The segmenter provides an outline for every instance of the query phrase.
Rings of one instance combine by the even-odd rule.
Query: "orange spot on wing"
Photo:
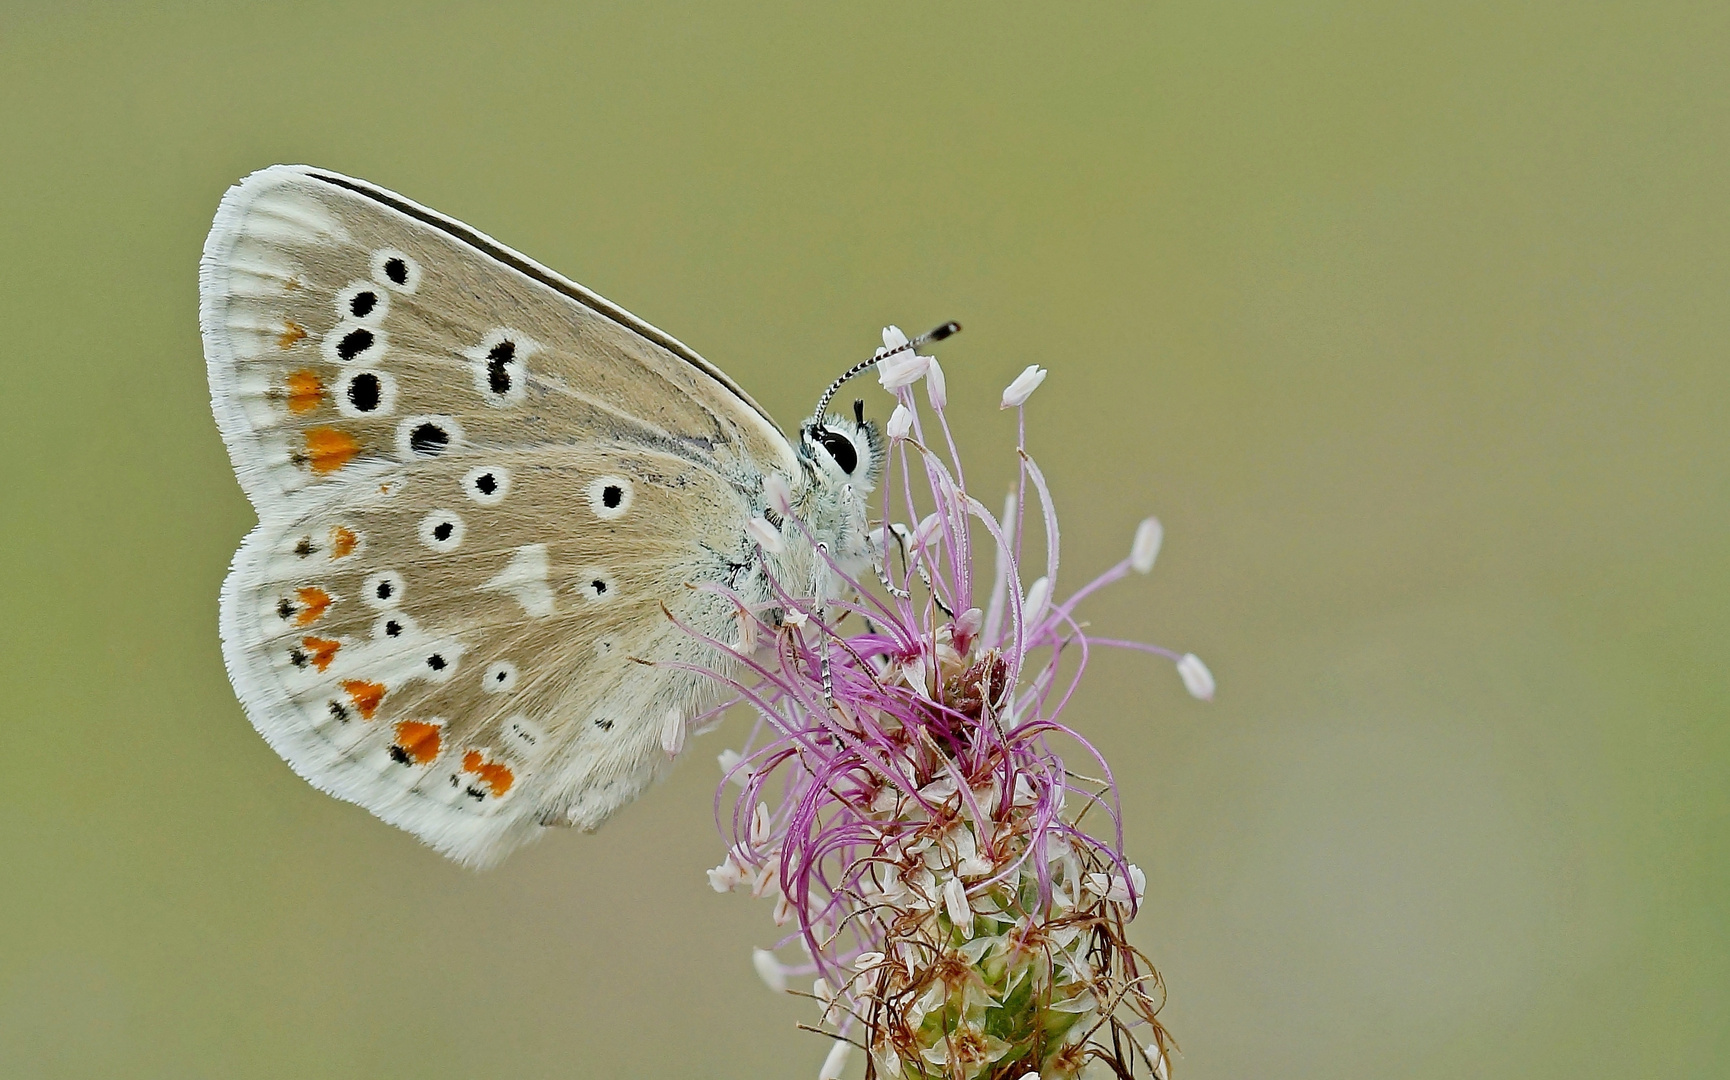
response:
[[[298,370],[288,374],[285,380],[287,392],[287,404],[291,414],[302,414],[316,409],[323,400],[324,392],[322,381],[315,372],[308,370]]]
[[[356,680],[342,682],[342,687],[348,694],[363,718],[369,720],[373,718],[385,694],[385,686],[379,683]]]
[[[436,725],[413,721],[401,721],[396,726],[396,747],[415,764],[425,765],[437,757],[441,744],[440,728]]]
[[[474,749],[465,754],[463,761],[463,771],[474,774],[487,785],[494,797],[501,797],[510,789],[514,782],[514,774],[509,768],[501,764],[485,762],[482,754]]]
[[[283,332],[279,335],[278,342],[280,348],[286,350],[307,336],[307,331],[293,320],[285,319]]]
[[[302,646],[308,651],[308,657],[318,671],[322,672],[329,666],[340,647],[339,641],[308,636],[302,639]]]
[[[305,433],[308,463],[315,473],[329,473],[340,469],[359,453],[360,445],[354,437],[338,429],[325,427],[308,429]]]
[[[333,602],[328,593],[317,587],[307,587],[296,591],[301,606],[297,618],[297,625],[304,626],[309,625],[321,617]]]
[[[331,558],[336,559],[344,558],[353,552],[358,542],[357,534],[352,530],[344,526],[335,526],[330,530],[331,542]]]

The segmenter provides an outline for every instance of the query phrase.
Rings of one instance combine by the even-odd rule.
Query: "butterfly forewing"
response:
[[[241,481],[262,520],[239,552],[223,594],[222,630],[230,673],[252,722],[301,775],[471,864],[491,863],[547,824],[597,825],[651,780],[666,757],[657,738],[668,709],[688,715],[714,697],[711,682],[669,664],[722,662],[665,616],[727,639],[732,605],[695,585],[726,583],[752,560],[745,531],[766,467],[792,473],[791,448],[753,403],[682,345],[488,239],[379,189],[313,170],[280,166],[252,176],[227,194],[205,251],[201,312],[215,410]]]

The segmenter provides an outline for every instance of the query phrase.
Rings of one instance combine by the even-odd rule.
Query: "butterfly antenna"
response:
[[[819,428],[833,397],[846,382],[893,356],[916,349],[928,342],[941,341],[959,332],[962,328],[958,322],[948,321],[919,336],[893,349],[881,350],[874,356],[853,366],[836,379],[825,391],[820,398],[814,414]]]

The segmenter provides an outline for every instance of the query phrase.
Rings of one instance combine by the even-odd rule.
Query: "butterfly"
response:
[[[250,721],[292,769],[321,790],[357,804],[464,864],[487,867],[551,827],[596,828],[663,774],[687,724],[720,701],[735,642],[752,626],[740,603],[770,609],[793,588],[817,605],[834,596],[835,567],[854,577],[881,557],[865,512],[885,454],[881,435],[857,403],[852,417],[826,411],[839,379],[791,440],[730,377],[673,337],[472,228],[366,182],[307,166],[273,166],[248,176],[224,195],[200,260],[200,321],[215,416],[239,481],[260,519],[236,554],[220,595],[220,629],[227,672]]]

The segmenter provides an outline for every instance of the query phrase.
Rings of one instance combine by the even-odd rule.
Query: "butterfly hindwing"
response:
[[[231,676],[253,723],[301,775],[473,865],[493,862],[548,823],[595,826],[642,789],[665,760],[658,736],[667,710],[687,716],[714,698],[712,682],[675,665],[721,662],[666,616],[726,639],[732,606],[696,584],[729,584],[753,559],[743,524],[758,509],[763,469],[794,470],[786,441],[747,397],[677,342],[480,235],[376,188],[299,167],[276,167],[250,177],[226,196],[203,259],[201,311],[215,412],[260,524],[242,547],[223,592],[222,631]]]

